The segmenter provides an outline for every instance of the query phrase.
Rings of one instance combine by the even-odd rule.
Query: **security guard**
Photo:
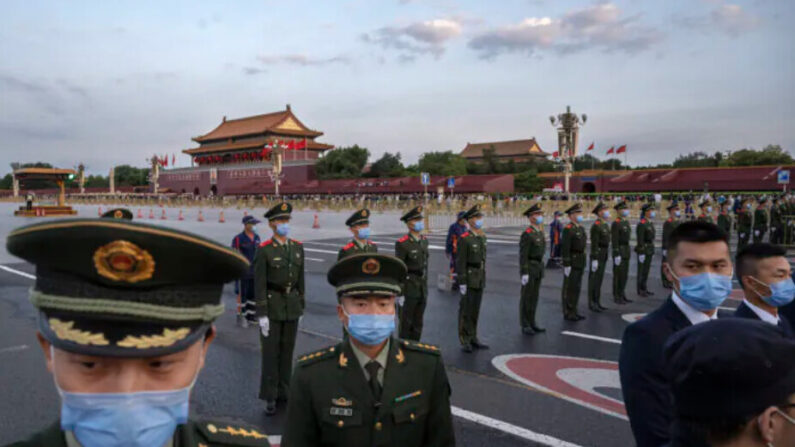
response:
[[[763,196],[758,199],[758,205],[754,213],[753,230],[753,242],[755,243],[762,242],[768,230],[768,217],[766,207],[767,198]]]
[[[712,214],[712,209],[711,202],[709,198],[705,198],[700,202],[699,207],[701,210],[701,214],[697,217],[697,221],[705,222],[710,223],[715,223]]]
[[[670,217],[663,223],[662,241],[662,257],[660,269],[663,287],[668,289],[672,289],[672,284],[664,273],[664,265],[667,261],[667,247],[670,236],[672,232],[680,222],[681,214],[681,210],[680,210],[677,202],[673,202],[666,208]]]
[[[609,248],[611,235],[608,223],[610,216],[609,207],[600,201],[592,211],[597,217],[590,229],[590,240],[591,244],[590,255],[590,266],[588,278],[588,289],[589,309],[596,312],[600,312],[607,309],[600,304],[601,288],[606,265],[609,257]]]
[[[642,205],[640,220],[636,227],[636,244],[635,251],[638,255],[637,274],[636,280],[637,286],[637,295],[645,297],[655,294],[647,289],[647,281],[654,252],[655,228],[652,220],[655,216],[655,212],[652,208],[651,204],[647,204]]]
[[[18,228],[7,236],[8,252],[36,265],[36,281],[30,293],[30,300],[38,312],[38,340],[61,400],[59,421],[14,447],[191,446],[269,446],[268,438],[257,427],[213,420],[189,420],[189,401],[193,385],[205,363],[207,349],[216,336],[214,320],[224,312],[221,300],[223,285],[246,273],[249,261],[233,250],[197,235],[169,228],[130,222],[124,219],[70,219],[45,222]],[[202,262],[184,262],[197,259]]]
[[[276,413],[277,400],[286,401],[292,369],[293,351],[296,339],[299,318],[302,316],[305,305],[304,250],[300,242],[288,237],[292,207],[289,203],[283,202],[274,206],[264,215],[273,231],[273,237],[261,243],[257,251],[254,263],[255,286],[260,333],[262,367],[259,398],[265,401],[265,413],[270,416]]]
[[[375,253],[378,251],[377,247],[373,242],[369,240],[371,232],[369,218],[371,212],[367,209],[361,209],[357,211],[346,220],[346,224],[349,228],[353,235],[353,239],[339,250],[338,256],[338,260],[343,259],[344,257],[359,253]]]
[[[464,233],[458,243],[457,268],[461,300],[459,306],[459,338],[464,352],[470,353],[475,349],[488,349],[489,347],[477,338],[477,327],[483,291],[485,287],[486,277],[487,239],[483,227],[483,214],[479,205],[475,205],[466,212],[465,217],[471,230]]]
[[[717,223],[718,227],[725,231],[730,240],[730,236],[732,224],[732,219],[728,211],[728,203],[724,201],[720,203],[720,210],[717,219]]]
[[[772,197],[772,204],[770,210],[770,244],[782,244],[784,240],[784,224],[782,212],[782,206],[779,201],[779,197]]]
[[[287,447],[342,446],[350,447],[393,446],[451,446],[455,444],[450,403],[450,387],[439,350],[436,346],[391,338],[395,325],[395,296],[399,294],[407,273],[406,264],[392,256],[375,254],[356,254],[337,262],[328,273],[328,281],[335,287],[338,299],[337,314],[350,337],[342,343],[299,357],[292,383],[282,444]]]
[[[261,243],[259,235],[255,232],[255,226],[261,222],[252,216],[243,216],[242,223],[244,227],[243,231],[233,238],[231,246],[249,260],[252,264],[248,272],[235,283],[235,290],[238,300],[237,316],[239,325],[243,327],[248,327],[249,323],[253,324],[257,324],[254,280],[254,271],[253,264],[257,248]]]
[[[400,323],[399,334],[400,338],[416,341],[420,341],[423,325],[423,318],[428,296],[427,280],[428,276],[428,260],[429,256],[428,241],[421,233],[424,229],[423,206],[417,206],[403,215],[401,219],[408,227],[409,233],[401,237],[395,244],[395,256],[405,263],[408,270],[403,286],[403,301],[400,305]]]
[[[101,215],[102,218],[120,219],[127,220],[133,220],[133,213],[129,210],[125,208],[115,208],[109,210]]]
[[[545,252],[545,244],[543,220],[543,210],[538,202],[530,207],[522,214],[530,220],[529,225],[520,238],[519,262],[522,288],[521,293],[519,309],[520,326],[523,333],[531,336],[536,333],[545,332],[544,328],[538,325],[536,321],[536,313],[541,283],[544,273],[544,266],[543,259]]]
[[[613,260],[613,293],[614,301],[618,304],[625,304],[633,301],[626,298],[625,291],[628,278],[630,250],[631,227],[629,221],[629,210],[626,202],[622,201],[614,207],[619,215],[611,225],[611,240]]]
[[[583,220],[582,207],[578,202],[565,211],[570,221],[563,229],[561,245],[561,257],[564,273],[562,292],[562,308],[565,321],[579,321],[586,318],[577,312],[577,308],[581,286],[582,276],[586,261],[585,251],[587,243],[587,237],[584,229],[581,224]]]
[[[751,235],[752,227],[752,216],[751,212],[752,206],[751,202],[752,198],[746,195],[742,200],[742,206],[737,215],[737,226],[738,240],[737,251],[738,251],[748,244]]]

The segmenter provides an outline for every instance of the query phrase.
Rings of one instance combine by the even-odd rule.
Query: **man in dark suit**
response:
[[[764,243],[755,243],[742,248],[736,257],[736,275],[743,289],[745,298],[734,313],[736,317],[761,320],[781,328],[788,337],[795,338],[795,334],[789,322],[779,316],[779,308],[791,303],[795,293],[790,266],[786,256],[786,250],[781,246]]]
[[[670,233],[665,274],[674,286],[671,296],[657,309],[638,321],[628,326],[624,333],[619,360],[619,371],[623,395],[633,434],[639,447],[659,447],[669,442],[670,438],[673,407],[670,396],[670,388],[664,372],[663,347],[670,336],[681,329],[717,318],[717,308],[731,292],[732,264],[726,234],[713,223],[692,221],[681,224]]]

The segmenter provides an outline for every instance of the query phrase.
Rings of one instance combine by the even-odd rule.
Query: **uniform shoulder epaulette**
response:
[[[565,228],[568,229],[572,227],[573,226],[570,222],[569,224],[567,224]]]
[[[398,239],[398,242],[402,242],[400,243],[407,241],[409,237],[408,235],[406,235],[402,236],[402,237]]]
[[[461,236],[461,238],[463,238],[469,236],[470,233],[468,231],[464,232]]]
[[[259,246],[262,247],[269,245],[272,243],[272,239],[268,239],[260,244]]]
[[[528,227],[525,231],[525,233],[532,233],[533,231],[532,227]]]
[[[618,223],[622,222],[621,221],[621,220],[620,218],[616,218],[615,222]]]
[[[342,250],[347,250],[351,249],[354,245],[354,243],[353,242],[349,242],[347,245],[343,246]]]
[[[323,349],[300,356],[297,361],[297,365],[305,366],[314,363],[319,360],[328,358],[333,357],[339,349],[337,345],[329,347]]]
[[[410,350],[438,355],[441,355],[440,349],[437,346],[429,344],[406,340],[401,340],[400,345],[405,348]]]
[[[594,223],[594,225],[600,225],[600,220],[596,220]]]
[[[641,223],[644,224],[646,223],[646,219],[641,219]]]
[[[298,240],[292,239],[291,240],[291,241],[299,245],[302,245],[302,242]]]
[[[207,420],[205,419],[194,423],[201,436],[211,445],[226,446],[270,447],[270,443],[267,436],[262,429],[251,424],[244,423],[234,420]]]
[[[669,221],[669,223],[673,221],[673,219],[672,218],[668,218],[667,221],[668,223]]]

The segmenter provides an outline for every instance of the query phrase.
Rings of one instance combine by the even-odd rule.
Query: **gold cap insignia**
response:
[[[363,212],[361,213],[362,217],[367,217],[368,215],[368,210],[365,209],[361,211]]]
[[[128,241],[116,240],[99,248],[94,252],[93,259],[96,270],[103,277],[116,281],[122,281],[133,283],[151,278],[154,271],[155,263],[149,252]]]
[[[374,275],[380,272],[380,265],[379,261],[374,258],[369,258],[363,263],[362,268],[363,273]]]
[[[114,213],[114,218],[121,219],[123,216],[123,214],[121,210],[116,210]]]
[[[423,207],[422,206],[418,206],[417,208],[417,212],[420,213],[423,211]]]
[[[282,211],[286,211],[288,207],[287,203],[282,203],[281,208],[280,208]]]
[[[48,322],[51,329],[59,339],[73,342],[82,345],[89,345],[106,346],[110,344],[102,333],[93,333],[74,328],[74,321],[65,322],[51,317]]]
[[[129,335],[122,340],[117,342],[116,345],[122,347],[127,348],[146,349],[158,347],[167,347],[172,345],[178,341],[183,339],[190,334],[190,329],[186,328],[181,328],[174,330],[165,328],[162,334],[134,336]]]
[[[331,399],[332,405],[338,406],[341,407],[348,407],[352,406],[353,402],[343,397],[339,397],[341,398]]]

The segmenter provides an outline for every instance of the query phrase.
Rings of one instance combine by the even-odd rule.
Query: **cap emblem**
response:
[[[116,210],[114,213],[114,218],[121,219],[123,216],[123,214],[121,210]]]
[[[282,203],[281,207],[279,208],[283,211],[286,211],[288,207],[289,206],[285,203]]]
[[[417,208],[417,212],[420,213],[423,211],[423,207],[422,206],[418,206]]]
[[[151,278],[154,271],[155,263],[151,254],[147,251],[130,242],[122,240],[117,240],[98,248],[94,253],[93,259],[96,270],[102,276],[112,280],[133,283]]]
[[[368,258],[362,265],[362,272],[367,274],[374,275],[380,272],[380,265],[379,261],[374,258]]]
[[[362,217],[367,217],[368,215],[368,210],[364,209],[366,210],[362,210],[362,214],[361,212]]]

